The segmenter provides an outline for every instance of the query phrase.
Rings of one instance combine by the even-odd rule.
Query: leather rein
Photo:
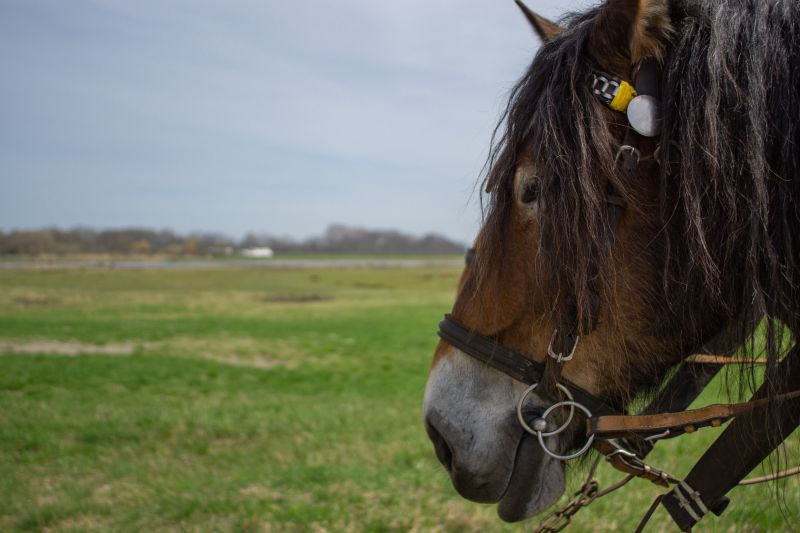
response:
[[[587,480],[567,505],[547,515],[537,531],[559,531],[568,525],[576,512],[598,498],[619,489],[636,476],[673,489],[658,497],[646,514],[637,531],[642,530],[658,504],[663,504],[681,529],[687,531],[709,511],[720,514],[728,504],[726,494],[734,485],[758,483],[800,473],[800,468],[748,480],[741,480],[777,446],[761,446],[753,451],[740,452],[744,421],[764,423],[764,408],[780,405],[783,418],[793,424],[770,436],[782,440],[800,423],[800,353],[791,352],[779,365],[786,367],[786,386],[776,394],[768,395],[764,384],[749,402],[711,405],[697,409],[686,410],[724,365],[764,362],[725,356],[693,356],[686,359],[652,402],[638,415],[627,414],[620,406],[596,396],[561,376],[562,365],[573,358],[580,336],[574,301],[566,303],[567,318],[554,330],[545,362],[538,362],[469,329],[448,315],[440,322],[438,333],[442,340],[468,355],[528,386],[517,403],[517,417],[524,430],[537,437],[544,452],[556,459],[567,460],[581,456],[593,447],[600,454],[592,466]],[[660,73],[656,62],[646,61],[639,67],[634,86],[603,73],[595,74],[592,86],[595,95],[615,111],[627,109],[629,122],[623,142],[617,153],[617,163],[627,184],[635,178],[640,158],[639,145],[642,137],[652,137],[658,134],[660,123],[656,106],[659,98]],[[675,437],[708,426],[717,427],[740,416],[743,422],[728,427],[685,479],[675,477],[643,461],[658,440]],[[557,376],[556,388],[568,399],[555,402],[531,423],[525,416],[524,405],[526,399],[548,374]],[[576,410],[585,416],[585,444],[575,453],[564,455],[549,450],[544,439],[562,432],[570,425]],[[623,480],[601,491],[593,475],[601,457],[627,475]],[[621,197],[608,191],[610,238],[614,238],[627,205]],[[726,453],[743,455],[741,462],[752,466],[733,475],[720,475],[719,469],[731,470],[729,463],[718,459],[720,450]],[[568,418],[556,430],[548,431],[548,418],[557,408],[569,408]],[[593,310],[585,334],[595,329],[600,303]],[[590,298],[600,302],[590,287]],[[475,255],[470,249],[468,261]],[[703,492],[695,488],[704,485]]]

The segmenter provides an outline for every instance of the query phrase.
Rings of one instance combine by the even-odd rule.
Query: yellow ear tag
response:
[[[625,112],[632,99],[637,96],[637,92],[633,86],[622,79],[619,83],[619,87],[612,101],[610,102],[609,107],[614,110],[620,112]]]

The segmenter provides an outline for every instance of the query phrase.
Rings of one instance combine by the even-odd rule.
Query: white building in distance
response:
[[[252,248],[243,249],[241,253],[243,256],[253,258],[270,258],[274,256],[274,252],[271,248],[267,247],[256,247]]]

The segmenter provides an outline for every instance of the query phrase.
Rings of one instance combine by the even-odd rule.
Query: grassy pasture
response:
[[[535,522],[512,526],[501,524],[493,508],[459,499],[436,461],[421,424],[421,399],[439,318],[451,305],[459,271],[450,268],[289,270],[220,268],[197,270],[137,271],[92,270],[54,271],[0,270],[0,491],[0,531],[212,530],[273,531],[519,531],[531,529]],[[785,531],[799,520],[800,482],[782,480],[784,517],[772,486],[741,488],[732,492],[732,505],[722,518],[705,519],[701,531]],[[636,479],[610,499],[598,501],[576,517],[571,531],[632,530],[659,489]],[[683,475],[718,431],[711,429],[658,445],[651,463]],[[661,511],[653,519],[651,531],[670,530]],[[718,387],[710,387],[702,402],[722,401]],[[601,483],[615,481],[619,475],[601,466]],[[571,491],[579,484],[580,472],[572,477]],[[798,451],[796,435],[789,450]]]

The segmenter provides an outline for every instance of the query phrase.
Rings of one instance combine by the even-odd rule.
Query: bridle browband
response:
[[[586,482],[567,505],[547,515],[537,531],[559,531],[568,525],[574,514],[597,498],[620,488],[636,476],[673,489],[657,498],[636,530],[642,530],[658,504],[663,504],[681,529],[686,532],[710,510],[718,515],[727,507],[726,493],[737,484],[753,484],[800,473],[798,468],[755,479],[742,481],[777,445],[747,446],[740,464],[732,469],[727,461],[719,462],[719,454],[737,454],[744,434],[755,424],[765,424],[763,413],[766,407],[783,406],[779,428],[771,437],[783,440],[800,422],[800,390],[795,390],[800,381],[800,348],[795,348],[780,362],[784,383],[778,385],[776,394],[769,397],[765,383],[749,402],[734,404],[716,404],[693,410],[686,410],[723,366],[729,363],[739,364],[743,361],[729,356],[706,358],[695,356],[686,359],[652,402],[638,415],[627,415],[621,406],[598,397],[561,376],[562,365],[573,358],[581,333],[587,335],[596,328],[600,300],[591,286],[589,296],[595,301],[588,324],[581,330],[573,296],[565,301],[566,317],[554,330],[544,363],[536,361],[466,327],[447,314],[439,325],[439,337],[460,351],[528,386],[517,404],[517,416],[524,430],[537,436],[544,452],[557,459],[566,460],[580,456],[592,446],[600,453],[591,470]],[[634,85],[604,73],[595,73],[592,83],[593,93],[614,111],[627,112],[628,122],[623,142],[617,151],[616,162],[625,184],[630,184],[636,176],[640,159],[639,145],[642,137],[654,137],[661,127],[658,112],[660,73],[656,61],[645,61],[639,67]],[[736,418],[699,461],[684,481],[643,462],[658,440],[693,432],[702,427],[717,426]],[[523,405],[527,397],[548,374],[557,376],[556,386],[569,398],[554,403],[530,425],[524,418]],[[575,454],[561,455],[548,449],[543,437],[558,434],[569,426],[576,408],[586,416],[586,444]],[[601,491],[593,475],[600,457],[605,457],[611,465],[627,475],[623,480]],[[614,239],[627,206],[615,190],[607,192],[609,239]],[[569,417],[557,430],[547,432],[549,414],[559,407],[570,407]],[[467,262],[474,258],[475,250],[469,250]]]

